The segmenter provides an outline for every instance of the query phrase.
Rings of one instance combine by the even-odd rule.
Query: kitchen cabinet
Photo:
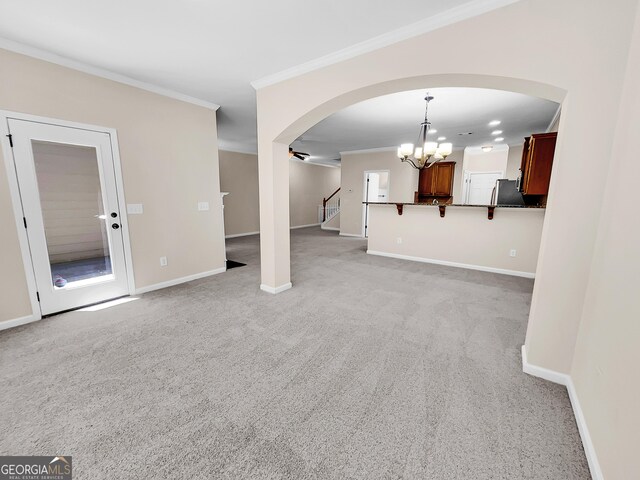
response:
[[[550,132],[552,133],[533,134],[525,139],[520,171],[520,190],[523,195],[547,196],[548,192],[557,136],[557,132]]]
[[[417,202],[431,201],[435,198],[439,201],[444,202],[452,200],[453,190],[453,182],[455,170],[455,162],[438,162],[431,167],[420,170],[419,175],[418,190],[415,196]]]

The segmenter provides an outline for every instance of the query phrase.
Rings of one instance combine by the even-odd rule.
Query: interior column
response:
[[[290,234],[289,203],[289,168],[288,145],[279,143],[259,141],[258,152],[259,178],[260,224],[261,290],[275,294],[291,288],[290,273]]]

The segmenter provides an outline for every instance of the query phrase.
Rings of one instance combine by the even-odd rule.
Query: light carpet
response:
[[[73,455],[74,479],[162,479],[588,479],[589,473],[566,388],[527,375],[521,372],[520,348],[524,341],[533,280],[365,255],[366,241],[311,228],[292,231],[292,289],[275,296],[259,290],[258,236],[228,239],[228,255],[248,266],[215,276],[143,295],[141,299],[96,312],[71,312],[0,333],[0,455]]]

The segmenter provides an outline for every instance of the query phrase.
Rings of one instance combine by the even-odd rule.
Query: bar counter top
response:
[[[487,208],[491,207],[496,208],[529,209],[544,209],[547,207],[539,206],[533,206],[501,205],[483,205],[461,204],[435,204],[431,203],[399,202],[362,202],[363,204],[370,205],[394,205],[413,206],[448,207],[466,207]]]

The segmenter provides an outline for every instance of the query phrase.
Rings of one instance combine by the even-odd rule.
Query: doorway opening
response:
[[[383,203],[388,201],[389,196],[390,174],[390,170],[380,170],[376,171],[365,171],[364,175],[363,204],[363,231],[362,236],[366,238],[368,235],[369,203],[374,202],[378,202]]]
[[[495,190],[498,180],[504,178],[504,172],[464,172],[464,204],[471,205],[488,205],[493,204],[493,198],[495,194]]]

